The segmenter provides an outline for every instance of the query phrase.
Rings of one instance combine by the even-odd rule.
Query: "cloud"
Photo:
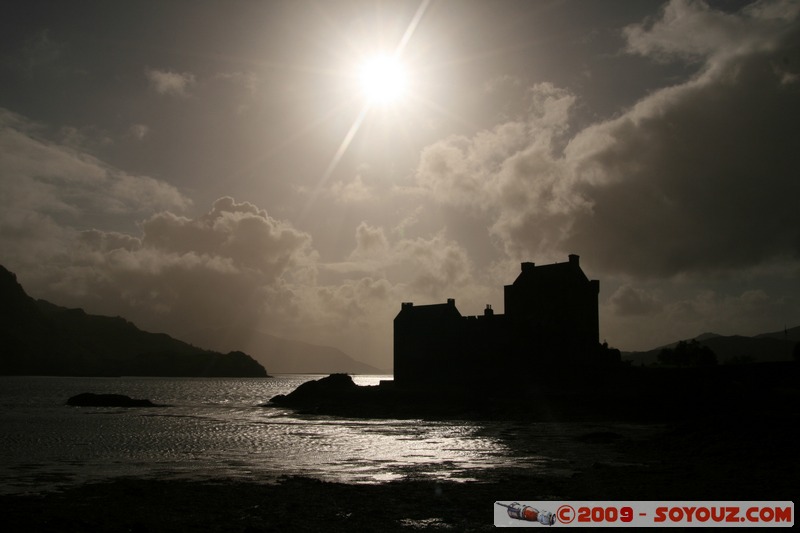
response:
[[[377,276],[364,276],[357,279],[347,279],[340,282],[323,285],[298,287],[293,291],[298,301],[298,314],[293,324],[287,324],[286,331],[291,331],[296,338],[303,338],[303,331],[314,331],[318,338],[323,338],[324,342],[343,347],[346,351],[364,356],[364,346],[381,348],[368,355],[374,358],[376,351],[380,354],[390,353],[388,348],[391,343],[391,325],[396,311],[394,302],[398,301],[398,287],[387,279]],[[375,358],[376,363],[382,358]]]
[[[324,342],[333,344],[374,364],[385,367],[388,363],[384,356],[391,353],[392,325],[401,301],[415,301],[419,303],[442,303],[447,298],[458,297],[460,311],[466,313],[477,312],[487,300],[487,292],[475,281],[474,268],[465,248],[447,237],[441,232],[429,237],[406,238],[394,236],[396,232],[362,222],[355,230],[356,245],[344,263],[319,264],[324,283],[291,286],[297,307],[294,322],[285,326],[284,332],[299,337],[305,331],[315,331],[324,337]]]
[[[409,281],[410,294],[420,295],[426,299],[440,299],[452,297],[452,291],[458,290],[465,291],[472,280],[472,263],[466,250],[456,242],[447,239],[440,233],[430,238],[403,239],[396,246],[397,264],[407,264],[407,271],[411,273],[411,277]]]
[[[48,140],[43,134],[43,129],[21,116],[5,111],[0,116],[0,177],[3,189],[2,201],[7,208],[34,211],[40,213],[82,215],[104,213],[129,214],[146,212],[155,209],[173,208],[184,209],[192,203],[173,186],[146,176],[133,175],[118,169],[76,148]]]
[[[356,249],[352,252],[351,257],[356,258],[384,258],[389,248],[389,244],[386,236],[382,228],[369,226],[366,222],[361,222],[356,229]]]
[[[235,325],[238,331],[259,329],[280,335],[338,345],[383,366],[391,339],[391,322],[399,301],[412,297],[441,298],[451,287],[467,285],[471,271],[465,250],[440,234],[427,239],[391,238],[383,228],[364,224],[355,229],[356,244],[350,256],[351,268],[333,272],[335,277],[319,283],[320,262],[309,235],[251,203],[222,197],[200,216],[186,216],[192,202],[171,185],[149,177],[127,174],[74,146],[64,145],[64,138],[48,139],[48,128],[0,108],[0,204],[0,240],[3,264],[16,271],[31,294],[68,306],[85,307],[89,312],[124,316],[149,331],[164,331],[199,344],[220,328]],[[133,127],[129,133],[146,135],[146,127]]]
[[[209,78],[204,85],[200,97],[204,100],[213,101],[215,108],[226,109],[237,117],[242,117],[252,113],[261,107],[265,101],[262,85],[258,76],[255,72],[245,71],[218,73]]]
[[[345,204],[360,203],[366,202],[372,200],[374,196],[371,190],[365,183],[361,174],[357,174],[353,180],[349,182],[341,181],[334,182],[331,186],[331,193],[337,201]]]
[[[800,12],[800,4],[787,0],[754,2],[738,13],[731,14],[711,9],[706,3],[698,0],[673,0],[665,5],[660,19],[650,24],[634,24],[624,29],[629,52],[655,58],[661,61],[682,60],[713,63],[752,53],[774,50],[775,42],[787,33]]]
[[[216,321],[260,310],[267,293],[285,290],[278,281],[282,271],[297,265],[297,261],[310,247],[310,237],[247,203],[237,203],[228,197],[216,201],[210,212],[195,220],[180,216],[192,203],[173,186],[153,178],[126,173],[80,150],[46,138],[47,129],[21,116],[2,110],[0,114],[0,247],[3,265],[17,271],[31,293],[66,305],[87,306],[92,311],[125,316],[154,331],[166,327],[187,328],[193,323],[209,326]],[[115,227],[133,227],[133,221],[142,219],[140,236],[108,229]]]
[[[610,296],[609,302],[616,315],[627,316],[648,315],[659,311],[663,305],[658,296],[641,289],[628,285],[624,285],[619,288]]]
[[[550,189],[555,185],[551,168],[556,164],[555,143],[567,128],[570,110],[576,99],[574,95],[549,83],[541,83],[532,87],[526,94],[526,115],[519,119],[500,124],[491,129],[478,132],[474,137],[452,136],[425,148],[422,152],[417,172],[417,182],[434,194],[434,198],[443,203],[489,210],[504,206],[508,202],[522,204],[530,201],[547,204]]]
[[[307,260],[310,253],[311,240],[308,234],[298,231],[289,224],[272,218],[263,210],[248,202],[236,203],[231,197],[224,197],[215,201],[210,211],[197,219],[191,219],[164,212],[153,216],[142,224],[143,232],[142,247],[180,255],[193,254],[205,257],[218,258],[224,263],[240,271],[247,270],[257,271],[264,282],[272,283],[288,268],[296,265],[301,256]]]
[[[508,254],[515,257],[535,252],[542,258],[542,251],[558,247],[561,234],[553,229],[562,227],[567,217],[587,203],[574,190],[568,162],[558,153],[558,146],[567,127],[570,111],[576,99],[574,95],[549,83],[533,86],[527,94],[528,108],[524,119],[500,124],[491,130],[479,132],[473,138],[453,137],[439,142],[423,150],[416,176],[418,184],[429,191],[436,202],[479,211],[486,215],[490,234],[499,238]]]
[[[191,72],[180,73],[166,70],[150,69],[146,69],[145,74],[150,83],[151,87],[160,94],[180,96],[188,96],[188,90],[195,82],[195,77]]]
[[[791,81],[799,66],[786,59],[797,57],[800,46],[797,3],[761,1],[734,15],[713,11],[700,2],[671,1],[657,21],[627,29],[630,50],[653,57],[689,59],[704,64],[696,76],[687,82],[657,90],[614,119],[595,124],[567,138],[575,95],[546,83],[530,89],[528,116],[499,125],[470,137],[451,137],[424,149],[416,175],[417,184],[437,203],[482,213],[490,232],[509,257],[535,257],[538,262],[572,252],[583,254],[603,273],[639,276],[668,276],[745,268],[800,255],[800,213],[795,206],[800,189],[796,176],[800,165],[800,125],[790,117],[800,116],[799,86]]]
[[[147,125],[141,124],[134,124],[129,127],[128,134],[135,139],[140,141],[144,139],[149,133],[150,129]]]
[[[174,187],[164,182],[145,176],[130,174],[114,167],[79,149],[47,138],[46,129],[22,116],[0,108],[0,247],[5,262],[11,267],[17,265],[26,267],[52,260],[60,254],[68,254],[78,228],[90,226],[102,218],[110,217],[118,223],[132,223],[133,219],[160,209],[184,210],[192,203]]]
[[[47,287],[47,296],[61,303],[80,302],[96,312],[123,315],[146,329],[169,332],[201,345],[220,344],[214,333],[227,328],[241,332],[259,330],[290,338],[335,345],[374,364],[386,366],[385,355],[391,352],[391,325],[400,301],[411,299],[429,302],[459,295],[468,310],[475,305],[470,298],[483,302],[484,296],[475,292],[472,266],[463,247],[439,234],[426,238],[390,240],[383,228],[362,223],[355,229],[356,244],[346,264],[329,266],[320,262],[309,235],[271,216],[256,205],[226,197],[218,199],[207,213],[193,218],[162,211],[141,222],[141,235],[95,230],[79,232],[67,262],[38,285]],[[223,349],[234,349],[246,340],[238,337]],[[315,272],[325,270],[325,282],[319,282]]]
[[[371,277],[391,279],[398,290],[399,298],[415,298],[429,301],[450,297],[456,292],[472,293],[474,281],[474,268],[467,249],[441,231],[428,237],[404,238],[389,238],[385,229],[362,222],[356,229],[356,245],[345,262],[321,264],[326,271],[349,277],[358,277],[366,275]]]
[[[567,149],[566,156],[576,163],[576,192],[591,201],[591,208],[577,214],[565,243],[600,258],[604,268],[644,275],[658,275],[741,268],[800,254],[800,216],[792,199],[800,195],[800,184],[794,177],[800,167],[800,157],[794,147],[800,142],[800,126],[789,118],[800,112],[797,86],[787,86],[775,70],[764,66],[782,62],[784,56],[795,57],[800,49],[800,29],[796,23],[797,10],[785,4],[793,14],[790,20],[771,18],[765,20],[738,13],[737,24],[718,24],[718,33],[731,26],[729,38],[742,40],[735,55],[706,46],[709,68],[687,83],[659,91],[644,99],[621,118],[582,131]],[[665,19],[654,27],[669,25],[690,39],[690,33],[697,31],[692,19],[704,21],[714,16],[725,22],[728,16],[697,7],[675,20]],[[654,37],[663,49],[682,49],[678,44],[671,48]],[[719,35],[713,41],[723,47],[727,41]],[[757,13],[766,10],[759,4],[750,10]],[[748,40],[740,36],[746,27]],[[643,43],[649,34],[638,36]]]
[[[26,40],[18,56],[15,61],[19,66],[26,70],[29,75],[33,74],[45,69],[52,69],[59,61],[63,56],[66,49],[66,45],[53,39],[49,29],[43,29]]]
[[[251,97],[256,94],[258,87],[258,76],[253,72],[231,72],[229,73],[220,73],[215,76],[215,79],[229,82],[244,89]]]
[[[685,331],[693,331],[692,336],[705,331],[710,331],[722,334],[740,334],[751,335],[780,330],[785,324],[785,316],[791,316],[797,302],[791,295],[780,294],[776,295],[761,289],[750,289],[737,294],[720,294],[711,290],[702,290],[690,297],[671,303],[664,308],[664,318]]]
[[[752,287],[742,291],[719,291],[700,286],[672,285],[666,290],[662,284],[659,288],[642,288],[631,284],[620,287],[605,303],[601,303],[601,334],[620,347],[631,350],[647,350],[682,339],[693,338],[704,332],[712,332],[723,335],[752,335],[782,330],[787,323],[787,317],[797,317],[797,299],[782,287],[776,290]],[[783,284],[794,287],[796,283],[790,281]],[[789,319],[789,327],[794,323]]]
[[[146,329],[184,335],[189,340],[208,337],[208,332],[227,327],[253,328],[266,318],[279,317],[294,305],[288,273],[314,267],[316,259],[309,236],[247,202],[238,203],[227,196],[215,201],[210,211],[196,218],[183,217],[167,211],[153,215],[141,223],[141,235],[134,235],[95,229],[79,232],[69,257],[51,277],[46,271],[38,284],[46,288],[48,296],[59,302],[80,302],[98,312],[123,315]]]

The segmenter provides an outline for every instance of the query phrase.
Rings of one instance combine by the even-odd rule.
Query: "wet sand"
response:
[[[237,532],[278,531],[385,531],[427,529],[477,531],[493,529],[493,503],[502,500],[791,500],[797,485],[798,467],[794,429],[800,420],[785,412],[738,421],[734,416],[690,420],[659,426],[645,438],[632,439],[610,431],[597,431],[597,425],[578,438],[597,446],[602,451],[624,456],[628,461],[586,463],[567,475],[547,474],[515,469],[496,469],[477,473],[475,482],[446,482],[427,480],[397,481],[373,485],[350,485],[289,476],[271,484],[237,482],[223,479],[201,482],[164,479],[121,479],[82,485],[55,492],[26,495],[0,496],[4,531],[121,531],[146,532],[204,531]]]
[[[557,387],[547,394],[510,398],[504,404],[477,400],[465,410],[476,420],[523,415],[518,427],[531,428],[530,423],[569,420],[585,430],[573,434],[583,451],[563,469],[499,468],[471,472],[476,481],[461,482],[414,478],[371,485],[344,484],[299,477],[284,477],[271,484],[229,480],[183,481],[172,479],[120,479],[74,486],[56,492],[0,496],[4,531],[116,531],[149,532],[203,531],[238,532],[277,531],[387,531],[441,528],[460,531],[477,531],[493,529],[493,502],[515,500],[669,500],[698,501],[721,500],[776,501],[796,500],[799,461],[797,430],[800,425],[800,364],[775,364],[662,372],[637,371],[637,379],[593,380],[567,394]],[[358,416],[397,415],[396,405],[418,416],[422,406],[392,401],[393,396],[367,389],[354,394],[384,394],[381,401],[363,403],[361,396],[313,393],[301,403],[301,408]],[[513,457],[527,457],[538,441],[522,431],[499,435]],[[619,429],[627,422],[646,425],[647,430],[627,433]],[[448,418],[447,404],[436,406],[429,415]],[[587,389],[594,382],[604,383],[603,388]]]

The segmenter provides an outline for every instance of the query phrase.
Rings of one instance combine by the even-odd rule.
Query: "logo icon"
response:
[[[552,525],[556,522],[556,517],[552,512],[539,510],[530,506],[520,504],[519,502],[514,502],[510,504],[505,504],[497,501],[496,504],[506,508],[509,517],[513,519],[534,522],[538,522],[544,525]]]
[[[569,505],[562,505],[557,509],[556,514],[557,518],[560,522],[564,524],[568,524],[572,522],[575,518],[576,514],[574,508]]]

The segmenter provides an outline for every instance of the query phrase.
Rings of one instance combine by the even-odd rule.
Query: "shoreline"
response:
[[[393,382],[372,386],[357,385],[348,374],[334,374],[304,383],[288,394],[274,396],[261,407],[279,406],[292,409],[302,414],[328,415],[336,417],[453,420],[508,420],[526,422],[628,422],[648,424],[675,423],[688,419],[695,420],[713,419],[719,416],[744,419],[777,412],[790,416],[797,413],[797,400],[800,394],[800,365],[794,361],[725,366],[657,368],[623,366],[578,372],[564,369],[565,377],[525,386],[515,386],[513,381],[495,388],[454,381],[417,388],[402,387]]]
[[[668,501],[787,501],[794,494],[798,471],[796,428],[799,424],[797,366],[773,365],[742,368],[656,373],[651,380],[626,381],[628,386],[617,388],[618,382],[595,380],[596,390],[564,391],[553,389],[538,395],[511,397],[493,405],[485,398],[473,398],[473,420],[514,414],[500,430],[487,430],[486,437],[500,440],[512,462],[493,468],[474,467],[466,471],[475,481],[436,480],[429,477],[428,470],[406,470],[403,479],[370,484],[323,481],[307,475],[277,475],[252,481],[222,476],[193,480],[158,472],[149,477],[116,477],[64,486],[56,490],[0,495],[0,508],[4,508],[4,531],[126,531],[143,532],[206,531],[213,532],[304,531],[396,531],[432,528],[477,531],[493,528],[493,504],[497,500]],[[305,408],[353,413],[363,395],[378,391],[378,387],[362,387],[355,397],[331,402],[331,395],[310,393]],[[533,456],[564,458],[563,468],[539,469],[524,460]],[[558,430],[559,439],[537,440],[540,423]],[[557,426],[561,421],[579,427],[565,440]],[[626,431],[643,414],[647,431]],[[621,412],[619,402],[626,402],[628,412]],[[417,406],[399,404],[412,413]],[[622,420],[611,422],[603,413]],[[707,377],[718,376],[711,384]],[[573,440],[582,444],[571,448]]]
[[[598,460],[565,475],[509,467],[475,471],[478,481],[445,481],[429,479],[406,479],[370,484],[352,484],[285,475],[272,484],[219,478],[200,481],[124,477],[82,484],[51,492],[0,496],[7,531],[105,531],[172,532],[185,530],[219,532],[315,530],[401,531],[431,528],[478,531],[493,529],[493,503],[498,500],[684,500],[791,500],[798,473],[794,432],[798,419],[766,418],[761,431],[741,427],[730,418],[704,422],[693,420],[670,425],[637,441],[602,432],[587,433],[584,437],[597,446],[601,457],[607,457],[606,451],[624,452],[625,462]]]

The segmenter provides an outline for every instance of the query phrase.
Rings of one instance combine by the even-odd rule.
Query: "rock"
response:
[[[105,394],[84,393],[70,397],[67,401],[67,405],[74,406],[103,407],[156,407],[157,405],[146,399],[133,399],[128,396],[119,394]]]
[[[351,396],[359,392],[359,388],[348,374],[332,374],[328,376],[320,379],[304,383],[287,395],[278,395],[272,398],[269,402],[281,405],[302,405],[323,401],[340,400]]]

